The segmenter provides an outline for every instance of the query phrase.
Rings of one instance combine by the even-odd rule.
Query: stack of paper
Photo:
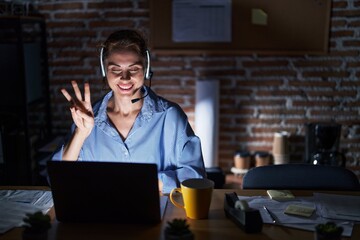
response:
[[[246,200],[251,208],[254,208],[259,210],[264,223],[273,224],[273,217],[276,216],[276,224],[289,227],[312,231],[314,231],[316,225],[330,221],[334,222],[344,228],[343,236],[351,237],[354,221],[360,221],[360,196],[353,196],[326,194],[314,193],[314,197],[297,197],[291,200],[285,201],[277,201],[273,200],[268,197],[261,196],[247,197],[239,196],[239,200]],[[285,213],[287,208],[293,205],[300,206],[307,208],[316,209],[309,217],[299,216]],[[270,211],[272,216],[266,211],[264,209],[264,205]]]
[[[0,234],[1,234],[15,227],[18,227],[24,224],[23,219],[26,215],[26,213],[33,213],[37,211],[41,211],[45,213],[53,206],[53,203],[51,191],[31,190],[0,190]]]

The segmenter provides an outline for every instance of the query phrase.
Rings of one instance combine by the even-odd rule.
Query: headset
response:
[[[153,72],[151,70],[150,53],[150,51],[148,50],[146,50],[146,67],[144,72],[145,72],[144,76],[145,80],[151,80]],[[105,79],[106,76],[106,73],[103,60],[103,54],[104,48],[103,46],[100,50],[100,63],[102,75]]]
[[[144,77],[145,80],[149,80],[149,88],[151,88],[151,80],[153,73],[151,70],[150,59],[150,52],[147,48],[146,53],[146,67]],[[100,62],[101,70],[103,78],[106,78],[106,73],[103,61],[103,54],[104,48],[103,46],[100,50]],[[139,98],[132,99],[131,102],[134,103],[135,103],[149,95],[149,90],[145,95]]]

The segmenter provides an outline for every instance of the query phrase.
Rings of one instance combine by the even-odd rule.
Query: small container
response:
[[[259,152],[255,152],[255,165],[256,167],[269,165],[270,163],[270,154],[268,152],[262,151],[257,151]]]
[[[234,155],[234,162],[235,168],[240,169],[248,169],[250,168],[251,160],[251,156],[249,152],[247,151],[236,151]]]

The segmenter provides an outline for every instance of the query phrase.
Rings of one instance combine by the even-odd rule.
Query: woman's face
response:
[[[115,95],[125,98],[129,98],[130,100],[134,98],[141,97],[139,89],[143,86],[144,82],[144,72],[142,60],[140,56],[133,52],[129,51],[122,51],[118,52],[115,52],[109,55],[105,62],[106,64],[107,79],[109,87],[112,89]]]

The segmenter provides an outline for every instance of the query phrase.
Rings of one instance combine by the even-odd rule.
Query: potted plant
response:
[[[343,227],[339,226],[338,226],[333,222],[328,222],[324,224],[320,224],[316,225],[315,230],[315,239],[318,240],[340,240],[343,231]]]
[[[168,240],[192,240],[194,239],[194,235],[190,229],[186,219],[180,219],[176,218],[171,221],[168,221],[165,230],[165,239]]]
[[[22,239],[25,240],[46,240],[48,236],[48,231],[51,227],[51,220],[49,215],[44,214],[40,211],[38,211],[39,212],[25,214],[27,215],[26,216],[23,220],[25,224],[24,226],[25,228],[23,232]]]

